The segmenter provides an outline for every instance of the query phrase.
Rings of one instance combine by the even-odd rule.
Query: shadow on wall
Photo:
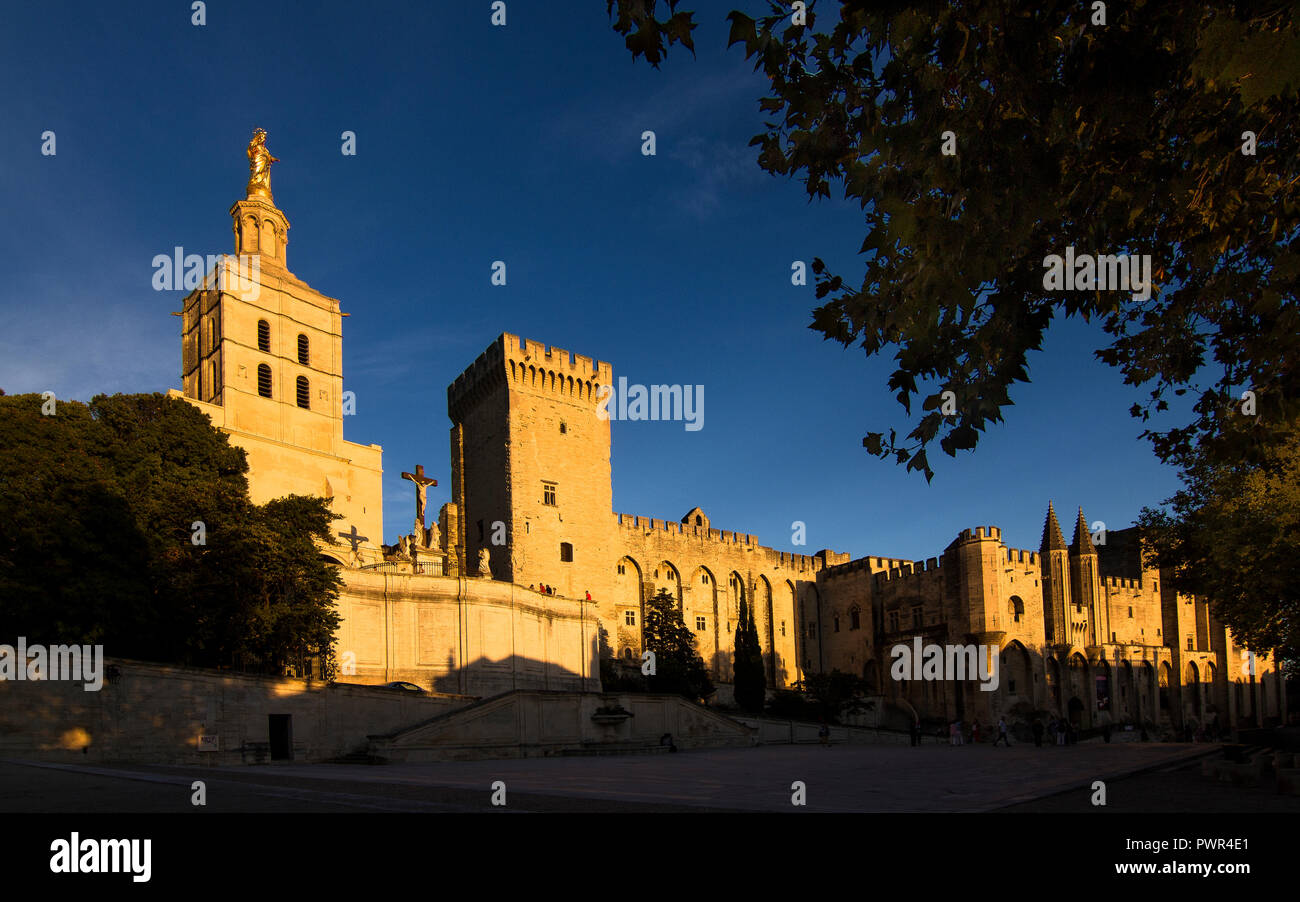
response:
[[[461,667],[454,666],[454,659],[448,654],[445,672],[432,678],[430,682],[435,693],[485,697],[517,689],[601,692],[600,676],[596,658],[597,646],[594,638],[589,649],[591,669],[586,676],[552,662],[513,654],[499,661],[482,656]]]

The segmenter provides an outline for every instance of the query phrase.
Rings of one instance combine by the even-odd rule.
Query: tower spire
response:
[[[1070,551],[1076,554],[1096,554],[1097,551],[1091,539],[1091,534],[1080,506],[1074,536],[1070,546]]]
[[[1043,532],[1040,548],[1041,552],[1064,550],[1068,550],[1054,511],[1053,504],[1049,500],[1049,506]]]

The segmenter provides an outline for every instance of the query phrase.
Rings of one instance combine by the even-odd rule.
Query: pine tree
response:
[[[650,691],[680,694],[695,701],[708,696],[715,692],[703,661],[697,650],[695,637],[684,622],[681,611],[673,594],[662,588],[655,596],[647,600],[643,626],[645,649],[654,653],[655,673],[648,675],[647,686]]]

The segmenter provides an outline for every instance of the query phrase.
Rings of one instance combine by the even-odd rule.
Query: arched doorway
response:
[[[1033,700],[1032,666],[1029,653],[1021,643],[1013,640],[1003,648],[1000,655],[999,670],[1000,689],[1003,693],[1008,707],[1022,701],[1032,704]]]
[[[1075,653],[1068,659],[1067,668],[1069,676],[1069,688],[1071,699],[1066,715],[1077,728],[1089,728],[1092,724],[1092,706],[1083,701],[1094,698],[1093,690],[1090,684],[1091,670],[1086,660],[1081,654]],[[1080,702],[1076,710],[1074,701]]]
[[[1076,729],[1082,728],[1084,721],[1084,715],[1086,707],[1081,699],[1077,696],[1073,696],[1068,700],[1067,711],[1067,716],[1070,723],[1074,725]]]

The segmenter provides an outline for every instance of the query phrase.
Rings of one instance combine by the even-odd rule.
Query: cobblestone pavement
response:
[[[1298,810],[1295,797],[1278,797],[1268,790],[1224,787],[1200,776],[1198,766],[1178,768],[1212,750],[1203,744],[1087,743],[1069,747],[922,746],[771,746],[647,756],[579,757],[370,766],[324,764],[213,768],[136,765],[40,765],[0,761],[0,811],[192,811],[190,783],[198,778],[207,782],[207,811],[422,811],[433,812],[502,811],[489,804],[493,782],[505,782],[508,811],[814,811],[825,812],[1092,811],[1090,783],[1107,781],[1109,811]],[[806,806],[792,805],[796,781],[804,784]]]

